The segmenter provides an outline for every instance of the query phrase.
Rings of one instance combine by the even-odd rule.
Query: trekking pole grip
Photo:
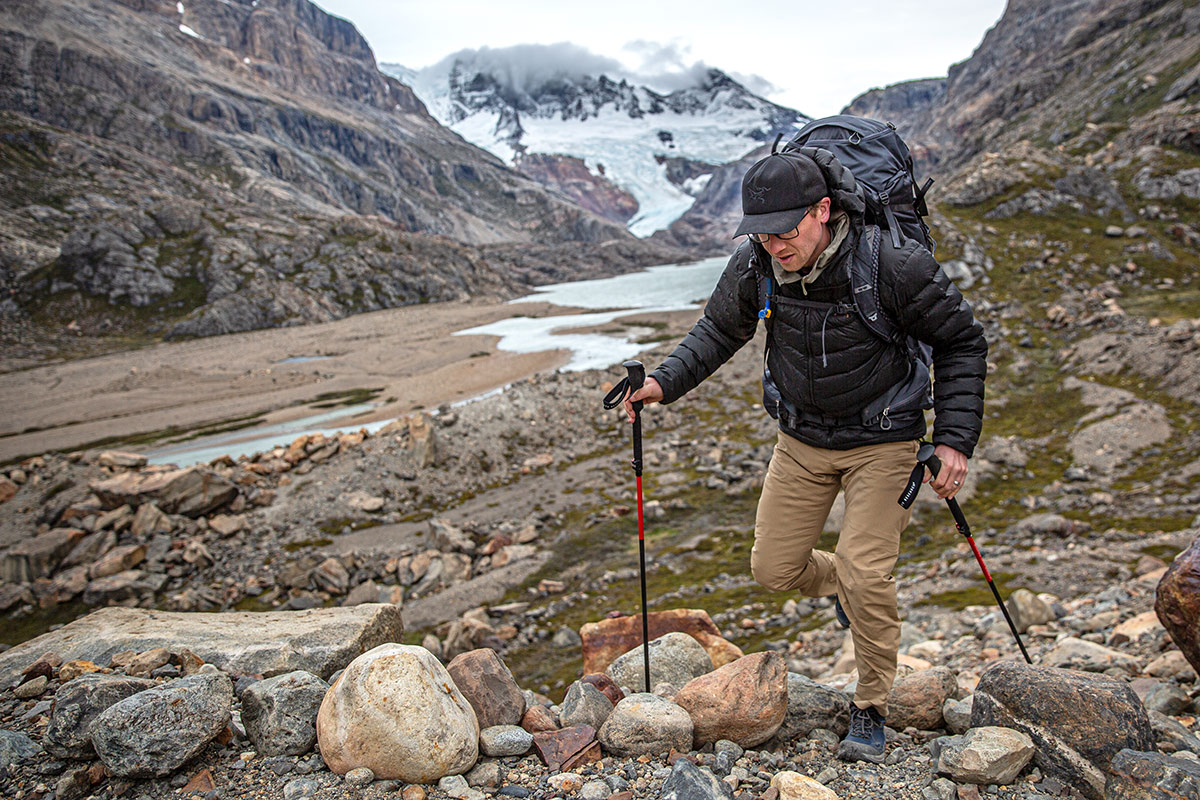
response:
[[[624,361],[623,365],[627,371],[627,377],[629,389],[631,394],[635,393],[643,387],[645,380],[645,367],[640,361],[634,360]],[[643,402],[639,400],[632,403],[635,412],[641,411],[643,407]]]
[[[907,509],[913,505],[923,482],[925,469],[927,466],[935,478],[941,469],[941,462],[934,454],[934,446],[929,443],[922,443],[916,455],[917,463],[911,474],[905,489],[898,500],[898,504]]]

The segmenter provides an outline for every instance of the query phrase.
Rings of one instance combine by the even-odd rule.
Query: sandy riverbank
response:
[[[318,325],[266,330],[163,345],[0,374],[0,462],[54,450],[67,451],[113,437],[129,437],[173,428],[183,430],[255,415],[264,423],[281,422],[315,413],[319,397],[367,389],[380,389],[376,397],[384,403],[368,414],[344,421],[347,428],[473,397],[530,375],[564,366],[570,354],[562,349],[522,355],[497,350],[495,336],[452,336],[453,332],[519,314],[538,317],[566,313],[570,310],[546,303],[501,304],[444,303],[385,310]],[[678,317],[677,323],[699,312],[687,311],[655,318]]]

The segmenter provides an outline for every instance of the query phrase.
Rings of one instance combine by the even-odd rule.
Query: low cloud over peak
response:
[[[474,72],[489,74],[506,87],[523,93],[535,90],[549,82],[605,75],[614,80],[623,80],[666,93],[705,85],[711,66],[700,60],[690,60],[690,47],[678,42],[663,43],[639,39],[629,43],[622,49],[638,63],[633,69],[613,58],[597,54],[575,44],[563,42],[548,45],[528,44],[497,48],[464,49],[450,55],[436,64],[421,71],[424,79],[445,76],[456,62]],[[733,78],[756,94],[770,93],[777,88],[760,76],[731,74]]]

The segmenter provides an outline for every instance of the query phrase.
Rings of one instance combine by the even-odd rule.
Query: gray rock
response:
[[[507,770],[501,761],[493,758],[483,758],[465,775],[466,779],[469,785],[476,788],[483,787],[491,788],[500,786],[507,774]]]
[[[969,730],[965,735],[952,737],[942,747],[938,757],[937,770],[960,783],[991,784],[1007,784],[1012,782],[1034,756],[1035,748],[1032,738],[1022,732],[1002,727],[984,726]]]
[[[694,638],[684,633],[671,632],[649,642],[650,676],[650,687],[665,683],[681,688],[692,679],[713,671],[713,662],[704,647]],[[650,690],[644,684],[644,660],[643,649],[640,645],[615,659],[606,671],[618,686],[627,687],[636,693]]]
[[[1021,588],[1015,591],[1008,597],[1007,606],[1019,632],[1025,633],[1031,625],[1043,625],[1055,620],[1055,614],[1049,605],[1028,589]]]
[[[961,700],[956,700],[949,698],[943,703],[943,716],[946,728],[954,734],[961,734],[969,730],[973,700],[970,696]]]
[[[518,725],[496,725],[480,730],[480,749],[485,755],[498,758],[503,757],[523,755],[528,752],[533,743],[533,735]]]
[[[316,742],[316,718],[321,703],[329,687],[326,682],[308,672],[296,671],[255,682],[239,695],[242,706],[241,716],[247,736],[261,755],[300,755],[309,751]]]
[[[1105,800],[1200,800],[1200,762],[1168,756],[1153,752],[1142,752],[1125,749],[1118,752],[1111,762]]]
[[[89,728],[94,719],[109,706],[155,686],[152,680],[99,673],[88,673],[63,684],[56,693],[43,743],[49,753],[62,758],[87,758],[94,754]]]
[[[48,576],[70,552],[84,536],[83,530],[61,528],[48,531],[39,535],[27,538],[11,546],[0,560],[0,580],[10,583],[26,583]]]
[[[25,734],[20,732],[0,729],[0,769],[5,769],[33,757],[42,752],[42,748]]]
[[[806,737],[814,728],[826,728],[844,736],[849,726],[849,708],[850,696],[843,692],[817,683],[799,674],[789,672],[787,678],[788,707],[784,722],[775,736],[782,741],[789,741],[798,737]]]
[[[358,767],[347,772],[345,776],[345,782],[352,787],[361,789],[366,787],[375,781],[375,775],[373,771],[366,767]]]
[[[1148,715],[1155,738],[1161,749],[1200,754],[1200,740],[1189,730],[1176,720],[1171,717],[1155,711],[1149,711]]]
[[[317,781],[307,778],[297,778],[287,782],[283,788],[283,792],[284,800],[304,800],[315,795],[321,787]]]
[[[202,673],[152,688],[118,702],[99,714],[90,727],[92,742],[101,760],[113,775],[124,777],[166,776],[198,754],[229,724],[233,699],[232,683],[226,675]]]
[[[586,782],[581,788],[578,793],[581,800],[606,800],[613,792],[608,783],[604,780],[593,779]]]
[[[679,758],[675,763],[670,775],[663,783],[660,796],[662,800],[729,800],[733,795],[731,788],[717,777],[708,769],[697,766],[685,758]]]
[[[1143,703],[1148,710],[1171,716],[1179,715],[1192,703],[1191,697],[1177,685],[1168,683],[1158,683],[1143,696]]]
[[[1079,670],[1087,672],[1102,672],[1113,667],[1119,667],[1135,675],[1140,669],[1140,662],[1135,657],[1099,644],[1074,637],[1067,637],[1058,643],[1052,651],[1043,657],[1042,666]]]
[[[277,675],[301,669],[324,678],[347,664],[358,655],[382,643],[399,640],[403,632],[400,609],[391,605],[366,604],[350,608],[323,608],[291,612],[234,612],[195,614],[123,608],[102,608],[57,630],[32,639],[0,654],[0,684],[13,681],[27,665],[49,650],[57,653],[64,661],[82,659],[105,665],[115,653],[131,650],[141,652],[162,646],[174,653],[185,647],[204,660],[231,674]]]
[[[1146,751],[1153,748],[1154,738],[1146,712],[1133,690],[1126,684],[1109,678],[1067,670],[1001,661],[988,669],[981,678],[975,692],[971,721],[972,727],[992,725],[1017,729],[1031,737],[1037,747],[1035,762],[1046,774],[1078,789],[1091,800],[1102,800],[1105,782],[1104,771],[1118,751],[1125,748]]]
[[[693,723],[686,711],[669,700],[647,693],[634,693],[621,700],[600,730],[597,738],[606,753],[618,756],[660,755],[674,749],[681,752],[691,751],[693,741]]]
[[[599,730],[612,712],[614,706],[611,700],[592,684],[577,681],[569,687],[561,707],[560,717],[563,727],[585,724]]]

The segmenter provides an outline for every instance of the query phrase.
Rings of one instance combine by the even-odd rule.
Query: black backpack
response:
[[[841,164],[849,170],[862,188],[866,205],[866,222],[888,230],[894,246],[899,249],[905,239],[914,239],[932,253],[936,245],[923,218],[928,215],[925,197],[934,180],[929,179],[917,189],[912,158],[908,147],[892,124],[850,115],[840,115],[812,121],[803,127],[784,147],[782,152],[798,150],[802,147],[818,147],[832,152]]]

